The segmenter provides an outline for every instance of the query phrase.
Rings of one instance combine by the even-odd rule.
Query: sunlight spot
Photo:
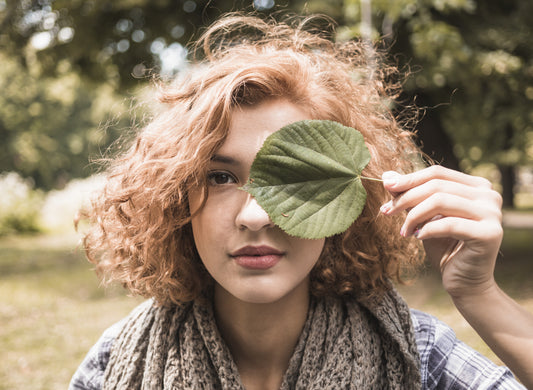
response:
[[[183,5],[183,10],[188,13],[190,13],[194,12],[196,8],[196,4],[195,2],[191,0],[187,0]]]
[[[52,33],[51,33],[47,31],[43,31],[45,32],[40,32],[33,35],[30,40],[30,44],[37,50],[43,50],[47,48],[51,45],[53,38]]]
[[[142,30],[134,30],[132,34],[132,40],[137,43],[141,42],[144,40],[145,36],[145,32]]]
[[[254,0],[253,4],[256,9],[259,10],[266,10],[271,8],[274,7],[275,3],[275,1],[273,0]]]
[[[59,42],[64,43],[70,42],[73,38],[75,32],[73,28],[69,27],[63,27],[58,33],[57,38]]]
[[[129,40],[125,39],[121,39],[117,44],[117,51],[121,52],[125,52],[129,49],[130,45],[130,44]]]

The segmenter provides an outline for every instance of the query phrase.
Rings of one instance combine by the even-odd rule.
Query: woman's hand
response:
[[[399,233],[407,237],[413,235],[423,241],[428,259],[441,268],[444,287],[452,297],[481,293],[495,286],[493,274],[496,260],[503,235],[501,205],[501,196],[493,190],[490,182],[484,178],[472,176],[438,166],[433,166],[414,173],[403,175],[393,172],[383,173],[384,186],[392,195],[393,199],[382,206],[381,211],[388,216],[407,210],[405,222]]]
[[[381,211],[388,216],[407,210],[407,215],[400,233],[405,236],[413,235],[423,241],[428,259],[441,267],[443,283],[457,308],[488,345],[528,387],[533,389],[533,315],[507,295],[497,285],[493,276],[495,264],[503,234],[501,207],[501,197],[487,180],[437,166],[433,166],[411,174],[403,175],[393,172],[383,173],[384,186],[392,195],[393,199],[381,207]]]

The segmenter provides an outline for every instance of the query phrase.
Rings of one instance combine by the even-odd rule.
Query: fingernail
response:
[[[389,214],[392,208],[392,201],[390,201],[384,204],[380,207],[380,212],[384,214]]]
[[[385,186],[389,187],[393,187],[397,185],[398,183],[399,177],[402,176],[398,173],[394,171],[387,171],[382,174],[382,179],[384,183]]]
[[[406,237],[406,227],[404,226],[402,226],[400,230],[400,234],[402,237]]]

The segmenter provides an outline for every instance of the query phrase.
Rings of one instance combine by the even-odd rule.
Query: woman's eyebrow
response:
[[[214,162],[222,163],[232,165],[238,165],[238,161],[232,157],[223,155],[216,154],[212,156],[211,161]]]

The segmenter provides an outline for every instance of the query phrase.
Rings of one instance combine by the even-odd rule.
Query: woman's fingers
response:
[[[484,220],[482,224],[477,221],[466,219],[459,217],[444,217],[442,218],[430,221],[420,227],[417,233],[417,237],[422,240],[442,238],[450,238],[459,241],[477,241],[481,242],[500,241],[502,234],[502,226],[497,220],[493,219]],[[485,244],[480,245],[485,247]]]
[[[472,176],[436,165],[413,173],[402,175],[392,171],[385,172],[382,176],[385,188],[390,191],[396,193],[401,193],[431,180],[439,179],[451,182],[454,182],[467,185],[473,187],[477,187],[491,189],[492,185],[487,179],[480,177]]]
[[[408,212],[401,233],[407,236],[413,234],[428,221],[438,215],[461,218],[476,221],[482,221],[486,219],[494,219],[500,223],[502,218],[501,211],[502,200],[500,194],[493,190],[489,181],[483,178],[468,175],[438,166],[434,166],[411,174],[401,175],[394,172],[385,172],[383,176],[385,188],[392,192],[393,199],[381,207],[381,212],[387,215],[393,215],[404,211]]]
[[[438,192],[432,194],[424,200],[410,208],[401,231],[402,235],[407,236],[412,235],[428,222],[438,216],[454,217],[466,219],[474,221],[479,221],[490,218],[497,220],[501,220],[501,213],[499,209],[490,202],[480,200],[471,202],[466,201],[462,196]]]
[[[400,232],[404,236],[414,235],[421,240],[452,240],[452,242],[469,242],[468,246],[479,246],[479,252],[493,247],[488,241],[498,239],[501,235],[502,228],[501,197],[493,188],[488,180],[441,167],[435,166],[411,174],[401,175],[394,172],[386,172],[383,176],[385,188],[391,192],[393,199],[382,206],[381,211],[387,215],[393,215],[407,210],[406,218]]]
[[[447,291],[454,295],[474,288],[481,288],[493,280],[494,265],[503,234],[501,222],[502,216],[501,210],[502,198],[493,188],[488,180],[437,166],[433,166],[414,173],[403,175],[393,172],[383,173],[384,188],[391,193],[393,199],[382,206],[381,211],[388,216],[406,212],[404,224],[400,233],[405,236],[414,235],[423,242],[428,260],[441,268],[443,275],[443,282]]]
[[[486,187],[475,187],[451,181],[446,181],[442,179],[432,179],[421,184],[415,187],[412,187],[399,194],[393,195],[393,199],[383,206],[381,211],[387,214],[394,214],[405,210],[409,210],[435,194],[448,194],[461,197],[465,201],[476,201],[481,200],[490,204],[499,209],[501,201],[498,193]],[[435,199],[442,202],[444,199]]]

